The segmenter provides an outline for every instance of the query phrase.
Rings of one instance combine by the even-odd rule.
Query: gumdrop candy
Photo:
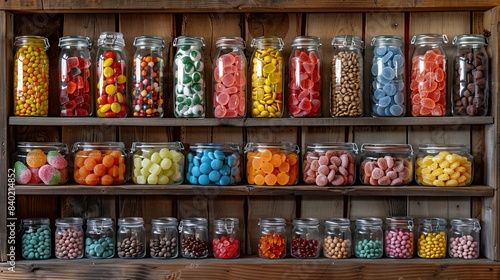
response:
[[[46,162],[46,156],[44,152],[42,150],[38,149],[35,149],[27,153],[26,158],[26,162],[28,166],[33,167],[39,167],[43,166]]]
[[[39,172],[39,168],[32,167],[28,167],[31,173],[31,180],[27,183],[30,184],[37,184],[41,182],[41,179],[38,174]]]
[[[47,162],[52,166],[57,169],[61,169],[66,168],[68,163],[67,162],[66,160],[59,152],[55,151],[49,151],[47,154]]]
[[[27,166],[23,163],[19,161],[16,161],[14,165],[15,178],[17,183],[20,184],[26,184],[30,181],[32,176],[30,171]]]
[[[61,172],[50,165],[48,164],[47,164],[40,167],[39,172],[39,176],[45,185],[56,185],[60,183],[61,179]]]

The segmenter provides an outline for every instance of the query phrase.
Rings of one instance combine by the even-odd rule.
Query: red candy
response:
[[[127,113],[126,106],[127,102],[126,97],[126,76],[121,73],[126,73],[126,62],[120,55],[113,51],[106,51],[98,58],[97,73],[97,99],[96,103],[97,107],[97,117],[125,117]]]
[[[214,96],[213,104],[215,117],[220,118],[242,117],[245,116],[246,105],[245,104],[245,95],[246,79],[245,70],[246,64],[241,55],[235,52],[231,52],[222,55],[216,59],[214,67],[214,88],[213,92]]]
[[[377,186],[389,186],[387,185],[396,186],[408,184],[411,178],[411,163],[404,159],[400,158],[395,158],[391,156],[386,156],[375,159],[367,159],[363,160],[360,166],[360,178],[363,184]]]
[[[320,89],[319,60],[315,51],[308,52],[300,50],[296,50],[293,57],[290,60],[290,79],[288,87],[289,92],[288,105],[289,114],[293,117],[314,117],[320,115],[321,100],[320,93]]]
[[[90,87],[89,85],[90,69],[91,61],[85,58],[72,56],[60,61],[61,65],[59,93],[60,107],[60,115],[65,117],[74,116],[90,116]]]
[[[239,240],[231,237],[229,238],[226,236],[222,236],[219,238],[214,238],[212,242],[212,249],[215,257],[218,258],[225,259],[236,258],[239,256],[240,252],[240,244]]]

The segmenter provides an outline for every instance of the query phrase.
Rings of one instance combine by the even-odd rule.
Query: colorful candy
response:
[[[241,181],[240,160],[240,155],[238,151],[231,150],[219,145],[214,146],[212,145],[195,144],[191,146],[191,151],[187,156],[187,164],[188,164],[186,176],[187,181],[191,184],[198,185],[221,185],[219,186],[235,185]]]
[[[276,233],[268,233],[262,235],[259,241],[258,248],[259,256],[263,258],[275,259],[284,257],[286,249],[285,237],[283,235]]]
[[[46,154],[40,149],[33,149],[26,154],[26,165],[21,161],[16,161],[14,164],[15,177],[18,184],[37,184],[41,182],[46,185],[55,185],[64,184],[67,180],[68,173],[66,168],[68,164],[67,161],[63,155],[56,151],[50,151]]]
[[[429,186],[466,186],[470,184],[472,180],[472,164],[467,157],[455,153],[451,153],[446,151],[443,151],[434,156],[430,155],[417,158],[416,163],[416,180],[420,185]]]
[[[126,63],[125,59],[119,51],[108,50],[98,57],[97,66],[97,116],[100,117],[124,117],[127,115],[127,111],[126,107],[127,103],[126,88],[127,88],[126,67]]]
[[[246,104],[245,100],[246,96],[245,90],[246,84],[246,62],[239,53],[232,52],[230,53],[224,54],[217,58],[214,70],[214,114],[217,118],[241,117],[245,116]]]
[[[419,236],[418,243],[418,256],[422,258],[444,258],[446,255],[446,234],[443,230],[439,232],[433,232],[423,233]]]
[[[332,186],[352,185],[355,178],[355,162],[354,157],[349,153],[340,151],[329,150],[325,151],[308,151],[304,157],[303,170],[304,182],[307,184],[315,184],[319,186],[334,185]]]
[[[102,151],[97,149],[91,150],[81,150],[76,152],[74,158],[74,171],[73,176],[76,183],[84,185],[106,185],[121,184],[125,182],[125,177],[126,167],[124,154],[118,150],[106,150]]]
[[[398,158],[387,155],[383,157],[368,159],[363,160],[360,165],[360,179],[363,184],[375,186],[399,186],[408,184],[411,180],[412,176],[412,163],[408,160],[404,158]]]
[[[176,150],[165,148],[160,149],[142,150],[133,154],[133,170],[132,179],[135,184],[178,184],[183,182],[184,155],[180,152]]]
[[[298,179],[298,155],[294,153],[285,153],[279,149],[271,148],[268,148],[257,151],[251,151],[247,153],[247,179],[249,184],[264,185],[270,186],[279,185],[292,185],[296,183]]]
[[[163,116],[163,105],[164,101],[163,92],[163,60],[161,57],[151,56],[139,56],[135,58],[136,62],[136,67],[133,72],[134,87],[133,91],[134,99],[132,100],[133,116],[136,117],[159,117]]]

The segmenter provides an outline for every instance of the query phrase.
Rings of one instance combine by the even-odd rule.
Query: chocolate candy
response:
[[[81,258],[83,255],[83,232],[81,229],[68,228],[58,231],[55,235],[55,254],[56,258],[63,259],[70,259]]]
[[[154,238],[150,240],[150,253],[151,257],[156,258],[168,258],[175,257],[177,254],[177,238],[175,237],[169,238],[165,236],[161,238]]]
[[[185,236],[181,241],[181,253],[184,258],[204,258],[208,256],[208,246],[207,241],[188,236]]]
[[[122,240],[122,242],[118,242],[117,244],[117,248],[118,256],[121,258],[140,258],[144,256],[145,244],[139,239],[135,236],[130,236],[132,237],[127,237]]]

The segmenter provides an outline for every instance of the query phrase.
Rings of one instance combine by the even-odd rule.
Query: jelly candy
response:
[[[280,185],[292,185],[297,182],[298,168],[298,157],[296,153],[286,154],[282,153],[275,149],[271,148],[272,149],[264,149],[259,152],[247,152],[247,179],[249,184],[264,185],[272,186],[277,184]],[[273,156],[277,154],[277,158]]]
[[[55,151],[49,151],[47,154],[47,163],[57,169],[63,169],[67,167],[67,162],[66,160],[59,152]]]
[[[125,183],[125,175],[126,169],[125,158],[122,152],[118,150],[107,150],[103,151],[97,150],[82,150],[75,153],[73,177],[76,183],[87,185],[113,185]]]
[[[19,184],[26,184],[31,181],[32,176],[31,172],[26,165],[19,161],[16,161],[14,164],[14,170],[16,182]]]
[[[216,118],[237,117],[241,117],[245,115],[246,106],[245,102],[246,90],[246,61],[244,61],[241,55],[235,52],[231,52],[222,55],[216,59],[214,66],[214,110],[214,114]]]
[[[43,181],[45,185],[56,185],[60,183],[61,179],[61,172],[50,165],[46,164],[48,165],[44,165],[40,168],[38,173],[41,180]]]
[[[315,51],[296,50],[293,57],[290,60],[290,79],[288,87],[289,93],[289,97],[288,108],[290,116],[295,117],[306,117],[319,116],[320,112],[321,102],[319,90],[320,89],[319,62]],[[315,57],[315,59],[311,59],[311,57]]]
[[[26,162],[28,166],[33,167],[40,167],[46,163],[47,161],[47,157],[43,151],[39,149],[34,149],[27,153],[26,158]]]

